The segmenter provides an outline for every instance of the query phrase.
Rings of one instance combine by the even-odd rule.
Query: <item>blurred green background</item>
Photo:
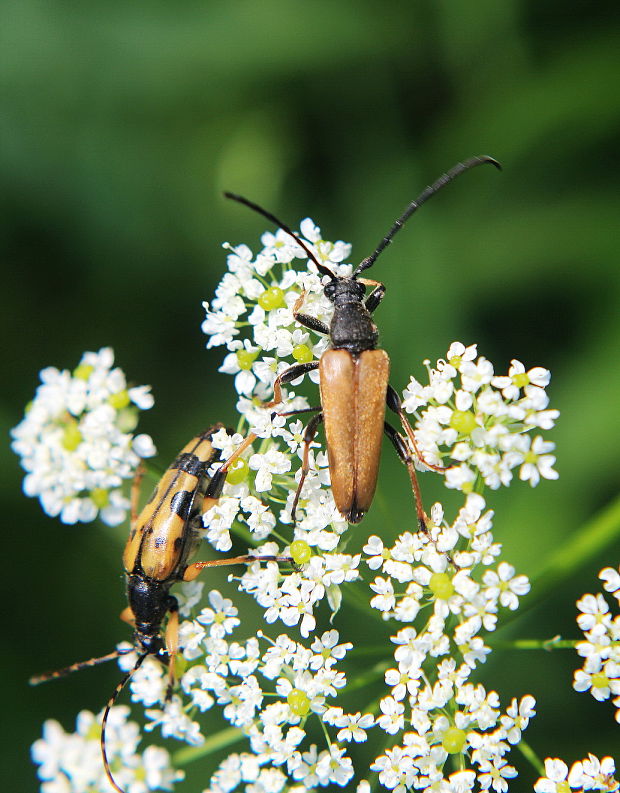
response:
[[[4,255],[2,420],[4,437],[19,420],[45,365],[74,368],[83,351],[110,345],[132,382],[152,384],[157,403],[141,424],[158,445],[164,465],[193,433],[216,420],[234,421],[232,381],[216,372],[222,353],[204,351],[201,300],[209,298],[226,265],[221,241],[257,243],[264,221],[221,197],[223,188],[249,195],[293,225],[310,214],[328,238],[352,241],[355,261],[368,254],[411,197],[455,162],[475,154],[492,154],[504,163],[503,175],[484,167],[462,177],[422,210],[379,261],[372,276],[387,282],[387,298],[377,312],[383,345],[393,357],[393,384],[400,390],[413,372],[422,377],[421,359],[442,356],[453,339],[473,343],[502,373],[512,357],[553,370],[550,396],[563,417],[551,436],[557,443],[559,481],[489,495],[507,558],[531,576],[587,519],[615,497],[618,489],[619,298],[617,153],[620,10],[618,3],[541,0],[294,2],[69,2],[24,0],[2,5],[0,32],[0,165]],[[129,633],[116,618],[124,603],[119,558],[127,527],[65,526],[42,515],[38,503],[21,496],[21,471],[6,442],[2,448],[4,641],[2,773],[14,792],[38,790],[27,752],[46,717],[58,718],[71,730],[79,708],[100,709],[119,678],[117,669],[100,667],[36,690],[27,686],[28,675],[105,652]],[[613,753],[619,742],[612,707],[570,689],[577,660],[570,652],[527,654],[512,651],[481,669],[481,680],[507,697],[532,692],[540,702],[528,739],[541,756],[558,755],[571,762],[588,752]],[[574,599],[597,589],[596,570],[619,560],[617,543],[514,626],[523,637],[576,636]],[[371,532],[389,537],[412,524],[407,476],[391,453],[384,454],[378,499],[350,545],[358,549]],[[445,493],[424,476],[422,484],[428,503]],[[207,785],[204,768],[181,790],[198,791]],[[226,571],[209,582],[225,588]],[[512,789],[527,790],[528,773]]]

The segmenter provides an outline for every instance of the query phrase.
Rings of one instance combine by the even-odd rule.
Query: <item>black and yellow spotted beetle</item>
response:
[[[159,481],[149,501],[136,518],[141,473],[136,476],[132,490],[132,513],[131,530],[122,559],[127,581],[128,605],[120,617],[134,626],[133,645],[139,656],[134,666],[120,681],[106,705],[102,721],[101,748],[104,767],[111,786],[120,793],[125,793],[114,780],[107,756],[105,739],[106,725],[111,708],[125,685],[149,655],[154,655],[169,666],[168,698],[174,683],[175,658],[178,651],[178,601],[169,591],[176,582],[194,580],[204,568],[264,561],[292,562],[289,557],[247,555],[211,561],[187,562],[200,543],[203,526],[202,516],[219,501],[229,467],[249,444],[246,440],[210,477],[209,470],[221,457],[212,444],[213,435],[224,426],[216,424],[192,439],[181,451]],[[77,663],[63,669],[31,678],[30,683],[34,685],[116,658],[128,652],[117,650],[104,656]],[[163,638],[162,624],[168,618]]]

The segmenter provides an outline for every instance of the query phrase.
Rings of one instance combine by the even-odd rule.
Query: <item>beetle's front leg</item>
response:
[[[380,282],[371,279],[359,278],[358,281],[366,285],[376,287],[368,295],[364,301],[364,305],[370,313],[373,313],[385,296],[386,288],[384,284]]]
[[[306,363],[295,364],[282,372],[276,379],[274,383],[274,400],[262,404],[262,407],[271,408],[283,402],[281,385],[292,381],[311,371],[315,370],[319,368],[319,360]]]
[[[295,320],[305,327],[323,335],[329,335],[330,331],[329,327],[319,319],[300,312],[302,306],[306,296],[306,291],[304,290],[297,299],[293,307],[293,311],[292,312]]]

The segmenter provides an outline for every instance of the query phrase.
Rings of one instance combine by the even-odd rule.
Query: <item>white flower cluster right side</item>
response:
[[[603,594],[599,592],[595,595],[586,593],[576,604],[580,612],[577,618],[577,623],[584,635],[584,640],[576,645],[577,653],[584,658],[583,667],[575,671],[573,687],[577,691],[582,692],[589,691],[596,700],[603,701],[612,697],[612,701],[616,708],[615,718],[620,724],[620,612],[613,615],[609,605]],[[613,568],[605,568],[598,574],[606,592],[611,594],[620,605],[620,572]]]
[[[416,414],[415,437],[423,461],[445,467],[445,486],[467,493],[478,490],[481,483],[492,490],[511,483],[514,469],[518,469],[520,479],[536,486],[541,478],[557,480],[558,474],[553,468],[555,458],[551,453],[555,445],[538,435],[532,438],[531,431],[537,429],[547,430],[553,427],[560,411],[548,408],[549,400],[545,390],[550,380],[550,372],[542,367],[535,367],[527,371],[521,362],[513,360],[507,376],[496,376],[491,361],[477,355],[477,345],[465,346],[457,341],[450,346],[445,360],[439,360],[434,369],[426,362],[430,382],[425,387],[413,377],[404,392],[403,407],[407,412]]]

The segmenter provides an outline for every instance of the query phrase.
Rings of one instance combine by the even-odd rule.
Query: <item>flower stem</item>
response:
[[[528,743],[521,738],[517,746],[517,747],[524,757],[542,777],[545,775],[544,764]]]
[[[577,643],[583,640],[575,639],[562,639],[559,635],[548,639],[529,639],[507,640],[499,640],[495,641],[491,639],[488,640],[489,645],[494,649],[540,650],[541,649],[549,651],[556,649],[574,649]]]
[[[239,729],[235,727],[230,727],[210,736],[201,744],[197,746],[186,747],[177,751],[173,755],[173,766],[182,766],[190,763],[202,757],[215,752],[236,743],[244,738],[243,732]]]
[[[555,589],[567,580],[578,570],[620,536],[620,497],[618,497],[577,531],[573,535],[568,541],[563,543],[558,550],[549,560],[542,571],[534,579],[530,593],[523,600],[523,607],[527,608],[541,602],[547,593]]]

